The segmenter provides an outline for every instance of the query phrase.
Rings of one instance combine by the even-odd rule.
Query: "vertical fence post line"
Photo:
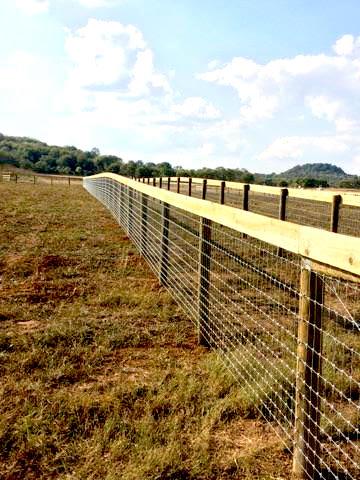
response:
[[[225,181],[221,181],[220,188],[220,204],[223,205],[224,205],[225,201]]]
[[[202,188],[202,200],[205,200],[206,199],[207,189],[207,179],[203,179]]]
[[[177,193],[180,193],[180,177],[177,177]]]
[[[171,187],[170,189],[171,183],[171,177],[168,177],[167,182],[167,190],[170,191]]]
[[[332,200],[331,215],[330,227],[330,231],[336,233],[338,232],[339,216],[340,207],[342,199],[341,195],[334,195]]]
[[[279,220],[284,221],[286,220],[286,202],[288,195],[288,189],[284,188],[281,189],[281,190],[279,202]],[[283,249],[279,246],[277,250],[277,254],[279,257],[283,257]]]
[[[153,177],[153,185],[155,188],[156,184],[156,179],[157,178]]]
[[[246,211],[250,210],[249,209],[249,195],[250,185],[248,184],[244,184],[243,187],[243,194],[242,209]]]
[[[188,196],[191,197],[192,195],[192,179],[193,178],[189,177],[188,182]]]
[[[147,183],[149,186],[150,182],[150,177],[148,177],[147,179]]]
[[[141,254],[146,257],[147,236],[147,197],[146,195],[142,193],[141,196],[141,248]]]
[[[162,212],[162,226],[161,249],[161,254],[160,277],[160,283],[165,286],[167,285],[168,270],[169,262],[169,221],[170,207],[168,203],[163,203]]]
[[[160,177],[159,180],[159,187],[161,190],[162,186],[162,177]]]
[[[293,460],[293,478],[297,480],[305,480],[317,478],[319,472],[321,445],[320,441],[321,375],[322,328],[321,307],[323,303],[324,288],[321,276],[312,271],[310,262],[302,258],[300,286],[298,337],[296,378],[294,447]]]
[[[36,181],[36,177],[34,174],[33,178],[33,182],[35,185]]]
[[[210,347],[210,343],[206,337],[206,331],[209,320],[209,298],[210,278],[211,256],[211,220],[200,217],[199,246],[199,283],[198,306],[198,343],[203,346]]]

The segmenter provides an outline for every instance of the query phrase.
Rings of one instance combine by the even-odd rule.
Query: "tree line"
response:
[[[168,162],[155,163],[138,160],[132,160],[125,162],[122,158],[115,155],[102,155],[97,147],[88,151],[84,151],[73,146],[53,146],[31,138],[25,137],[6,136],[0,133],[0,164],[12,165],[17,168],[26,169],[39,173],[86,176],[106,171],[130,177],[154,177],[167,176],[200,177],[204,178],[279,186],[324,187],[331,185],[349,188],[360,188],[360,177],[348,175],[342,170],[334,165],[317,163],[311,164],[299,165],[281,174],[274,173],[270,174],[252,173],[244,168],[228,168],[222,167],[212,168],[186,169],[180,166],[173,166]]]

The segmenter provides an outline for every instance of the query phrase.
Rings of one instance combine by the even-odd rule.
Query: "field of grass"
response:
[[[241,394],[241,387],[226,372],[214,353],[197,346],[194,327],[162,287],[107,211],[80,187],[15,184],[2,183],[0,190],[0,479],[115,479],[134,480],[247,479],[290,479],[291,457],[270,427],[259,419]]]

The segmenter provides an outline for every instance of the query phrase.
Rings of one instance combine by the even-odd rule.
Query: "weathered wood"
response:
[[[340,206],[342,201],[342,199],[341,195],[334,195],[333,197],[331,210],[330,231],[335,233],[338,231],[339,217]]]
[[[281,221],[285,221],[286,219],[286,200],[288,196],[288,189],[284,188],[280,190],[282,191],[281,192],[279,204],[279,220]],[[278,257],[283,257],[283,249],[279,246],[277,253]]]
[[[220,203],[221,205],[225,204],[225,181],[221,181],[220,190]]]
[[[162,212],[162,225],[161,248],[161,253],[160,278],[160,283],[165,286],[167,285],[168,272],[169,262],[169,225],[170,207],[168,203],[163,203]]]
[[[205,218],[200,218],[199,243],[199,282],[198,305],[198,340],[199,344],[210,348],[210,344],[207,331],[209,330],[209,297],[210,279],[211,257],[211,221]]]
[[[249,195],[250,185],[248,184],[244,184],[243,193],[243,197],[242,208],[244,211],[248,211],[249,209]]]
[[[205,200],[206,199],[207,189],[207,179],[203,179],[202,188],[202,200]]]
[[[296,382],[295,429],[294,434],[293,469],[293,478],[297,480],[305,480],[317,478],[319,470],[319,463],[321,447],[320,440],[321,383],[322,323],[321,318],[324,288],[321,276],[312,271],[308,263],[303,261],[301,273],[299,311],[297,359]]]
[[[221,205],[208,201],[177,194],[166,190],[153,189],[149,186],[137,183],[128,178],[109,173],[102,173],[87,178],[113,178],[126,185],[131,185],[135,190],[145,193],[154,198],[167,203],[170,205],[221,224],[238,232],[244,233],[270,244],[330,266],[360,276],[360,238],[337,234],[315,228],[282,221],[229,206]]]

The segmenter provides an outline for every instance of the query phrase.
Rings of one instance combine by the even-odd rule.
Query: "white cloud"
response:
[[[213,104],[206,100],[200,97],[187,97],[182,104],[176,104],[172,106],[172,111],[184,117],[189,117],[201,119],[218,119],[221,115],[218,109],[215,108]]]
[[[347,34],[337,40],[333,47],[334,52],[341,56],[345,56],[358,55],[360,52],[360,36],[356,38],[353,35]]]
[[[15,4],[17,8],[24,12],[25,14],[32,15],[47,12],[49,8],[49,0],[15,0]]]
[[[294,136],[290,137],[286,137],[278,138],[273,142],[261,153],[257,156],[260,160],[269,161],[288,159],[298,159],[303,156],[305,150],[307,149],[318,150],[327,153],[343,153],[349,150],[348,144],[340,138],[329,136],[325,137],[317,136]]]
[[[87,8],[111,7],[119,3],[122,3],[118,1],[120,0],[77,0],[81,5]]]
[[[131,25],[124,25],[119,22],[89,19],[87,25],[73,32],[69,31],[66,43],[66,50],[73,63],[73,67],[69,81],[74,87],[83,88],[105,88],[110,89],[119,95],[136,96],[148,95],[160,92],[170,92],[170,87],[166,76],[156,71],[152,51],[148,48],[140,30]]]

